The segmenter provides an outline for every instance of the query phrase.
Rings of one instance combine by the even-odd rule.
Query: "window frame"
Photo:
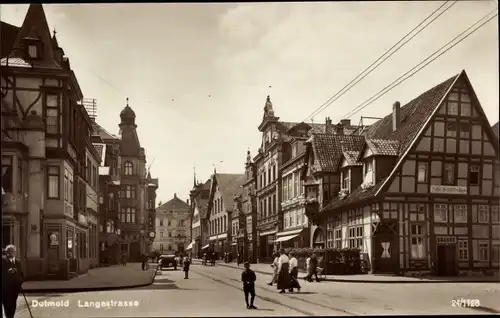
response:
[[[413,260],[423,260],[427,259],[427,255],[426,232],[425,224],[420,222],[412,222],[410,225],[410,258]],[[418,255],[414,255],[413,246],[422,246],[422,248],[416,250]],[[414,233],[414,226],[420,229],[419,233]],[[416,243],[414,243],[414,239],[416,239]],[[420,251],[422,254],[424,255],[420,255]]]
[[[469,186],[479,186],[481,182],[481,166],[478,164],[473,163],[468,165],[468,178]],[[474,183],[472,183],[472,173],[477,174],[476,182]],[[473,171],[472,167],[476,167],[477,169],[477,171]]]
[[[429,166],[429,162],[417,161],[417,182],[420,183],[426,183],[428,182]],[[420,174],[422,170],[421,167],[424,167],[423,171],[424,169],[423,175]],[[423,176],[423,180],[421,177]]]
[[[130,161],[126,161],[124,164],[124,175],[127,176],[132,176],[134,173],[134,166],[132,162]]]
[[[490,206],[486,204],[480,204],[478,205],[477,214],[477,223],[484,224],[489,224],[490,222]]]
[[[50,165],[50,164],[46,166],[46,183],[47,187],[46,196],[48,200],[60,200],[61,198],[61,189],[60,185],[61,171],[61,167],[58,165]],[[56,185],[57,191],[56,189],[57,195],[52,197],[50,189],[50,181],[54,178],[56,178]],[[54,171],[58,170],[56,174],[56,172],[50,172],[51,168],[55,169]]]
[[[453,207],[454,223],[468,223],[468,213],[469,213],[467,204],[454,204]],[[458,213],[463,211],[465,211],[465,215],[462,217],[458,217],[457,219]]]
[[[469,241],[466,239],[461,239],[457,241],[457,257],[459,262],[464,262],[469,261]]]
[[[448,204],[444,203],[434,203],[433,207],[434,223],[447,223],[449,218],[448,215],[449,211],[449,207]],[[435,211],[440,210],[441,213],[443,212],[442,209],[445,208],[445,214],[444,212],[445,218],[439,220],[435,217],[438,215]],[[442,216],[444,214],[439,214]]]
[[[489,262],[491,257],[490,252],[490,245],[489,241],[485,240],[478,240],[477,243],[478,253],[477,251],[478,261],[481,262]],[[486,252],[486,254],[483,254],[483,252]],[[482,257],[485,256],[487,257]]]
[[[457,165],[453,162],[445,161],[443,163],[442,170],[443,168],[442,179],[442,184],[445,185],[456,185],[457,179],[456,173],[456,169]],[[452,180],[449,180],[448,177],[449,177],[446,173],[451,171],[452,173]],[[452,169],[447,169],[447,165],[449,168],[451,165]]]
[[[45,116],[44,120],[45,124],[45,131],[46,135],[51,136],[55,136],[62,135],[61,130],[61,118],[60,120],[61,112],[61,93],[52,91],[45,91],[44,94],[44,112]],[[49,96],[56,96],[56,105],[49,105]],[[55,111],[55,115],[49,115],[49,111]],[[55,125],[49,118],[53,119],[55,116]],[[55,127],[55,129],[52,128]]]

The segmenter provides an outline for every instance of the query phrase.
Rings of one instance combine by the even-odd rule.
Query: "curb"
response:
[[[149,286],[153,284],[158,270],[155,270],[151,278],[150,282],[146,283],[136,284],[117,286],[107,286],[95,287],[73,288],[57,288],[49,289],[45,288],[37,289],[27,289],[29,290],[22,289],[21,293],[28,294],[32,294],[43,293],[47,294],[62,293],[76,293],[83,292],[102,291],[121,290],[135,288],[145,287]]]
[[[440,283],[499,283],[498,279],[495,281],[475,280],[458,281],[450,280],[417,280],[413,281],[393,280],[360,280],[344,279],[326,278],[322,278],[321,281],[337,282],[344,283],[357,283],[386,284],[417,284]],[[272,273],[256,270],[254,272],[265,275],[272,276]],[[236,269],[238,268],[225,264],[219,263],[218,265],[232,268]],[[297,278],[301,279],[304,277],[299,277]]]

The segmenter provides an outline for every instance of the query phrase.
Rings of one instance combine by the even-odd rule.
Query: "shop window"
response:
[[[426,258],[425,239],[424,225],[420,224],[412,224],[411,227],[411,258],[414,259],[422,259]]]

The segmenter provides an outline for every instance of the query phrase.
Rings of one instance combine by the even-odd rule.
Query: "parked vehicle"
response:
[[[175,255],[171,254],[165,254],[160,256],[161,268],[162,269],[172,267],[175,271],[177,268],[177,263]]]

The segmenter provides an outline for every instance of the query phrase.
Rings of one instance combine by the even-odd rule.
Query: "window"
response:
[[[462,100],[461,107],[461,116],[467,117],[471,116],[471,104],[467,103],[464,103],[463,100]],[[462,98],[463,99],[464,96],[469,96],[462,94]]]
[[[226,232],[227,230],[227,218],[226,214],[223,218],[223,231]]]
[[[135,223],[136,221],[136,209],[134,208],[121,208],[120,219],[121,222],[124,223]]]
[[[363,227],[362,225],[360,226],[349,227],[349,248],[358,248],[363,251]]]
[[[474,186],[480,185],[479,184],[479,165],[475,164],[471,164],[469,167],[469,185]]]
[[[491,258],[493,263],[498,264],[498,263],[500,260],[500,242],[498,241],[493,241],[492,244],[492,256]]]
[[[479,261],[489,261],[489,243],[486,241],[480,241],[478,244],[478,253]]]
[[[275,164],[273,167],[273,180],[276,180],[276,172],[277,168]]]
[[[168,251],[171,251],[172,250],[172,246],[170,245],[168,245]]]
[[[468,241],[466,240],[459,240],[458,243],[458,257],[459,261],[468,261]]]
[[[73,204],[73,197],[74,195],[73,190],[74,192],[73,184],[74,178],[72,173],[69,173],[69,203],[72,204]]]
[[[277,195],[273,194],[272,199],[272,214],[276,214],[277,210],[276,212],[276,196]]]
[[[160,219],[160,224],[158,225],[163,226],[164,226],[164,220],[162,219]]]
[[[448,114],[451,115],[458,115],[458,103],[455,101],[449,101],[448,104]]]
[[[479,205],[478,208],[478,223],[489,223],[489,206],[487,205]]]
[[[171,226],[171,220],[168,220],[167,226]]]
[[[437,222],[445,222],[445,224],[448,220],[448,216],[447,218],[448,212],[448,208],[447,204],[434,204],[434,221]]]
[[[446,125],[446,135],[449,137],[456,137],[457,131],[457,123],[455,122],[448,122]]]
[[[169,231],[168,233],[168,237],[171,238],[172,236],[172,232]]]
[[[467,205],[463,204],[459,204],[461,205],[454,205],[454,219],[455,223],[467,223]]]
[[[125,161],[124,168],[125,168],[124,173],[126,175],[133,175],[133,166],[132,162],[128,161],[126,163]]]
[[[18,157],[17,164],[18,162],[18,167],[17,174],[18,178],[17,182],[18,192],[21,193],[23,192],[23,172],[22,174],[23,168],[23,163],[20,157]]]
[[[12,193],[13,191],[13,156],[2,156],[2,186],[3,190],[7,193]]]
[[[373,161],[371,160],[365,163],[365,183],[373,183]]]
[[[134,199],[136,199],[136,187],[134,186],[126,185],[124,191],[125,192],[124,195],[125,198]]]
[[[59,187],[60,171],[60,167],[58,166],[47,166],[47,172],[48,190],[47,194],[49,199],[59,199],[60,195]]]
[[[455,182],[455,164],[453,163],[445,163],[444,166],[444,178],[443,182],[444,184],[453,185]]]
[[[334,248],[339,249],[342,247],[342,229],[340,228],[335,228],[334,231]]]
[[[28,45],[28,53],[29,57],[33,59],[37,59],[38,57],[38,49],[36,45],[35,44],[32,44]]]
[[[425,182],[427,181],[427,177],[428,165],[429,164],[420,162],[419,164],[418,162],[418,182]]]
[[[180,226],[184,226],[185,224],[185,220],[180,220]]]
[[[59,94],[51,93],[45,93],[46,101],[46,134],[56,134],[60,133],[59,128]]]
[[[495,205],[492,205],[491,208],[491,219],[492,223],[500,223],[500,214],[499,207]]]
[[[293,180],[294,178],[294,195],[293,193],[294,197],[295,197],[299,195],[299,175],[298,173],[294,173]]]
[[[349,172],[350,171],[346,170],[341,173],[342,177],[342,190],[348,190],[349,188]]]
[[[327,243],[326,247],[329,248],[333,248],[334,244],[334,238],[333,227],[333,223],[330,223],[330,220],[328,220],[327,225]]]
[[[64,176],[64,201],[69,201],[69,174],[67,169],[65,169]]]
[[[469,123],[460,123],[460,137],[463,138],[470,138],[470,135],[471,127]]]
[[[283,201],[287,201],[288,199],[288,184],[286,176],[283,180]]]
[[[160,232],[160,238],[163,238],[164,236],[164,232]]]
[[[412,224],[411,227],[411,258],[414,259],[422,259],[426,258],[425,243],[424,225],[418,224]]]
[[[86,159],[86,164],[85,169],[86,169],[85,173],[86,181],[90,182],[91,178],[91,163],[89,158]]]

